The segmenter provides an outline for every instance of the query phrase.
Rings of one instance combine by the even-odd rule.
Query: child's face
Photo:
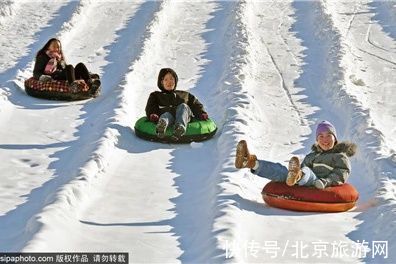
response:
[[[171,73],[167,73],[164,77],[162,81],[162,84],[165,90],[170,91],[172,91],[174,89],[175,85],[175,79]]]
[[[320,148],[325,151],[332,149],[334,146],[336,141],[334,135],[328,132],[320,132],[317,138],[317,142]]]
[[[51,42],[48,48],[49,51],[54,52],[58,52],[59,54],[60,50],[60,44],[59,42],[54,40],[54,41]]]

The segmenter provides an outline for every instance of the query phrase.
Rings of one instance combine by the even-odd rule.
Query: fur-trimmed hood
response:
[[[357,148],[357,145],[351,142],[345,141],[346,142],[341,142],[336,144],[331,150],[325,151],[322,150],[316,142],[311,148],[312,150],[313,151],[317,153],[321,153],[325,152],[330,153],[345,153],[348,157],[352,157],[356,152]]]

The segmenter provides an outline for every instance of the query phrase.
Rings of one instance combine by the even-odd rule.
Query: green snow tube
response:
[[[173,131],[173,125],[167,127],[166,133],[164,138],[158,138],[156,134],[156,123],[150,121],[145,117],[141,117],[135,124],[135,134],[139,137],[146,140],[159,142],[166,143],[187,143],[204,141],[214,136],[217,130],[217,127],[213,120],[209,119],[204,121],[202,120],[193,119],[187,126],[186,134],[177,140],[172,137]]]

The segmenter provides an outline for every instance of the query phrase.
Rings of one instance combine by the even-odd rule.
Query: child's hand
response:
[[[157,122],[159,120],[159,116],[156,114],[150,114],[150,118],[149,116],[150,121],[155,122]]]
[[[203,113],[200,115],[200,119],[203,120],[208,120],[209,117],[207,113]]]
[[[42,75],[39,77],[39,81],[43,82],[47,82],[52,81],[52,77],[48,75]]]
[[[55,51],[53,51],[47,50],[46,53],[50,58],[53,58],[59,61],[61,60],[61,54]]]

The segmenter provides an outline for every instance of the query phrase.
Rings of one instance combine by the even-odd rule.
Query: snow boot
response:
[[[254,155],[250,154],[245,140],[241,140],[237,145],[236,151],[235,166],[235,167],[239,169],[244,168],[249,168],[251,169],[255,167],[257,159],[256,155]]]
[[[90,88],[90,93],[96,97],[100,91],[99,91],[101,83],[102,82],[98,79],[91,79],[89,80],[88,81],[88,85]]]
[[[173,136],[176,140],[177,140],[185,134],[186,130],[183,125],[179,124],[176,124],[174,129]]]
[[[325,189],[325,188],[330,186],[330,183],[328,179],[322,178],[320,178],[314,181],[314,186],[318,189]]]
[[[79,92],[80,88],[79,87],[79,83],[77,81],[73,81],[70,85],[70,90],[72,93],[76,93]]]
[[[295,156],[291,158],[288,165],[288,174],[286,179],[286,183],[288,186],[292,186],[296,184],[302,177],[302,172],[300,166],[300,162],[298,157]]]
[[[90,71],[89,76],[91,79],[100,79],[100,76],[98,74],[94,73],[91,73]]]
[[[159,119],[159,120],[156,126],[156,133],[158,138],[163,138],[165,137],[165,133],[167,126],[167,124],[165,120],[163,119]]]

